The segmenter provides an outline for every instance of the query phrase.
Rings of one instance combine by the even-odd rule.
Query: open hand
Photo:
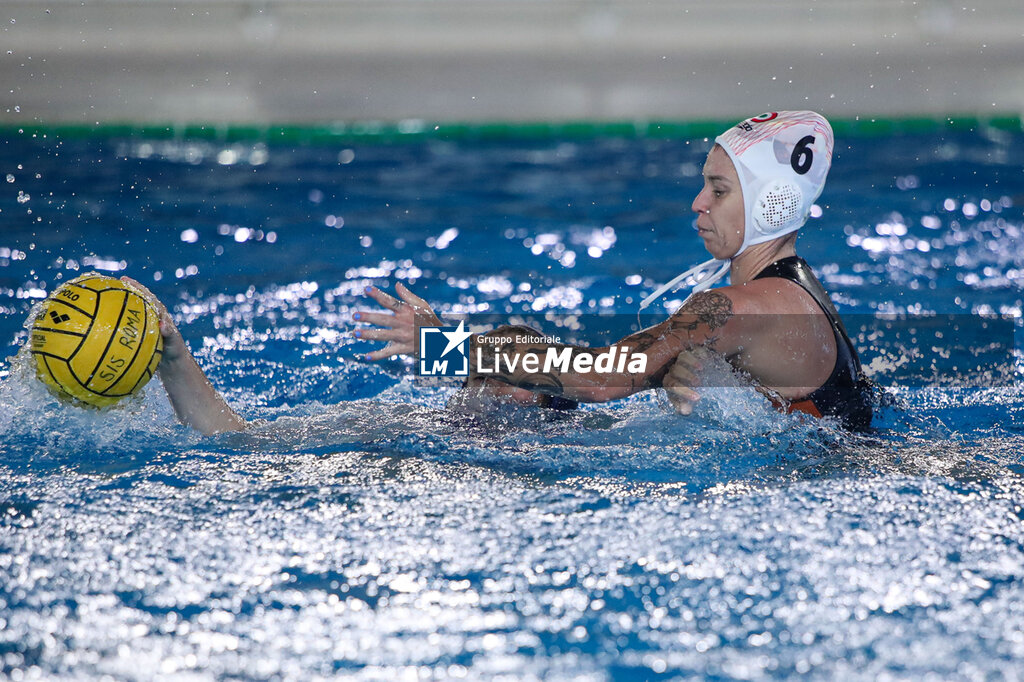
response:
[[[414,294],[402,284],[397,283],[395,289],[401,300],[397,299],[375,287],[368,287],[366,294],[389,312],[361,311],[354,314],[353,319],[359,322],[364,322],[374,326],[357,330],[353,333],[358,339],[388,341],[383,349],[366,354],[367,359],[376,361],[396,355],[417,355],[419,350],[419,328],[425,326],[443,326],[442,322],[434,312],[427,301]]]

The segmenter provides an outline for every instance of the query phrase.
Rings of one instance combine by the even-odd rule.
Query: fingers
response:
[[[700,379],[696,372],[701,368],[701,362],[696,355],[688,351],[684,351],[678,355],[676,360],[663,380],[663,386],[675,411],[682,415],[689,415],[693,412],[694,404],[700,400],[700,396],[692,387],[700,384]]]
[[[371,352],[365,355],[366,360],[376,361],[386,359],[396,355],[409,354],[413,350],[410,344],[402,344],[390,343],[383,349]]]
[[[388,313],[383,313],[368,311],[359,311],[353,314],[353,320],[361,323],[365,323],[382,327],[386,327],[390,328],[395,326],[399,323],[398,319],[394,314]]]
[[[428,302],[424,299],[414,294],[402,283],[396,283],[396,290],[402,300],[411,305],[418,307],[430,307]]]
[[[360,328],[352,332],[354,337],[361,340],[374,341],[389,341],[385,347],[368,353],[361,357],[367,360],[374,361],[383,360],[402,353],[402,347],[408,344],[397,343],[401,340],[401,332],[393,328],[400,323],[394,313],[401,307],[402,303],[398,300],[374,286],[368,287],[365,293],[382,307],[392,312],[359,311],[352,314],[353,321],[374,325],[382,328]]]
[[[175,335],[181,335],[170,314],[162,304],[158,304],[157,308],[159,316],[159,327],[161,335],[166,339],[168,339]]]
[[[683,415],[688,415],[692,413],[694,408],[694,404],[700,400],[699,394],[692,389],[684,387],[679,388],[666,388],[666,392],[671,403],[676,412]]]
[[[692,387],[697,382],[683,382],[671,374],[665,376],[665,379],[662,385],[671,398],[676,397],[682,400],[688,400],[695,401],[699,400],[699,394]]]
[[[141,295],[145,300],[151,304],[158,314],[160,334],[166,339],[177,333],[178,331],[165,305],[146,287],[133,278],[127,276],[123,276],[119,279]]]
[[[367,360],[376,361],[384,359],[391,357],[392,353],[386,350],[379,350],[366,354],[365,357]]]
[[[389,310],[396,311],[403,303],[392,296],[382,291],[378,288],[374,286],[366,289],[366,294],[372,298],[383,307]]]
[[[703,366],[702,358],[703,352],[692,350],[680,352],[675,361],[675,367],[685,368],[691,372],[695,372]]]
[[[677,402],[673,401],[673,406],[676,412],[681,415],[687,416],[692,414],[694,407],[692,403],[686,402]]]
[[[352,331],[354,338],[370,341],[385,341],[389,342],[385,348],[368,353],[361,357],[375,361],[398,355],[414,355],[417,349],[415,341],[420,326],[439,326],[441,323],[425,300],[415,295],[403,284],[397,283],[395,289],[401,300],[390,295],[375,286],[367,287],[365,293],[382,307],[392,312],[359,311],[352,314],[353,321],[375,326]]]
[[[363,340],[382,341],[401,341],[405,335],[400,331],[389,329],[366,328],[354,331],[353,334],[355,338]]]
[[[665,378],[663,383],[667,386],[671,385],[676,386],[691,386],[700,384],[700,380],[697,372],[702,366],[701,360],[690,351],[684,351],[678,355]]]
[[[684,366],[676,364],[670,370],[663,381],[667,386],[670,382],[675,385],[686,386],[700,384],[697,375]]]
[[[128,276],[123,276],[119,279],[124,283],[129,285],[129,286],[134,288],[144,295],[148,296],[152,296],[152,293],[143,285],[136,280]]]
[[[166,311],[165,307],[149,289],[131,277],[126,276],[122,276],[120,280],[139,293],[145,299],[155,307],[157,311],[162,313]]]
[[[700,379],[696,374],[683,367],[677,365],[672,367],[663,379],[663,384],[666,388],[687,387],[700,385]]]
[[[159,327],[161,335],[166,338],[177,331],[176,327],[168,312],[165,310],[159,314]]]
[[[674,398],[678,400],[693,403],[700,401],[700,396],[694,389],[685,387],[671,388],[668,391],[670,398]]]
[[[391,313],[360,311],[353,314],[353,321],[374,325],[383,329],[360,329],[353,332],[356,338],[367,340],[390,341],[386,348],[367,354],[366,359],[375,360],[400,354],[411,355],[415,354],[418,348],[419,328],[442,326],[442,322],[426,300],[412,293],[404,284],[396,283],[395,289],[401,300],[397,299],[374,286],[367,287],[365,294]]]

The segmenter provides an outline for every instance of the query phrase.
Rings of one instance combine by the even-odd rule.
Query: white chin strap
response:
[[[731,259],[711,259],[687,270],[660,287],[640,303],[639,311],[643,310],[668,291],[677,289],[684,284],[687,279],[692,277],[695,282],[692,288],[692,293],[697,293],[706,290],[723,278],[728,271],[731,263]]]

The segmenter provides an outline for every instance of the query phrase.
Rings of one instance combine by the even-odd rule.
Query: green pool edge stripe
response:
[[[691,139],[715,136],[736,121],[707,119],[682,121],[615,121],[489,122],[361,121],[318,124],[194,124],[110,123],[87,124],[67,123],[44,124],[36,123],[0,124],[0,135],[70,138],[105,137],[129,137],[153,139],[203,140],[221,142],[311,143],[338,142],[388,143],[429,139],[455,140],[533,138],[643,137],[673,139]],[[1024,131],[1021,116],[1004,116],[951,115],[938,117],[877,117],[835,118],[831,120],[836,136],[864,136],[931,133],[946,130],[970,130],[991,128],[1010,131]]]

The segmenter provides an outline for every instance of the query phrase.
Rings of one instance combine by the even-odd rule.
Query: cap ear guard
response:
[[[833,143],[832,130],[826,119],[817,113],[808,111],[770,112],[747,119],[714,139],[731,159],[738,175],[743,195],[746,218],[744,240],[733,258],[744,252],[747,247],[781,237],[800,228],[808,217],[812,204],[821,193],[831,162]]]
[[[801,211],[804,196],[800,186],[785,179],[774,179],[766,184],[755,201],[751,211],[752,225],[758,236],[772,236],[790,231],[790,229],[803,223],[805,218]]]

